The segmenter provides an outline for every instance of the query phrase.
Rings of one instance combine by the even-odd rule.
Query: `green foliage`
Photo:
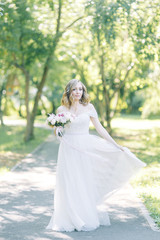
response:
[[[160,83],[158,80],[157,82],[153,82],[151,86],[144,91],[143,93],[146,99],[142,107],[142,117],[145,118],[153,116],[160,116],[160,87]]]
[[[84,18],[77,22],[63,34],[55,55],[50,64],[51,70],[48,75],[46,84],[42,94],[42,101],[40,101],[38,113],[44,112],[52,112],[60,105],[60,101],[65,84],[72,78],[78,78],[82,80],[87,87],[91,98],[102,118],[105,118],[104,110],[105,106],[103,88],[100,78],[100,58],[102,55],[104,59],[105,81],[106,87],[109,92],[112,111],[134,112],[141,113],[145,117],[159,113],[159,107],[158,98],[159,92],[154,83],[153,76],[157,75],[157,82],[160,77],[155,73],[159,71],[159,35],[160,9],[158,0],[153,1],[149,0],[144,2],[139,0],[120,0],[108,1],[102,0],[76,1],[72,0],[70,1],[63,1],[63,16],[60,27],[62,31],[79,16],[84,15]],[[8,75],[14,72],[14,66],[15,62],[26,66],[30,73],[30,95],[31,107],[34,100],[35,93],[41,78],[46,58],[52,49],[54,40],[55,29],[58,13],[58,1],[49,0],[45,1],[35,0],[34,5],[32,0],[23,1],[7,0],[2,6],[4,15],[1,16],[0,27],[2,31],[0,38],[0,55],[1,77],[0,82],[6,81]],[[24,77],[20,70],[15,70],[20,84],[18,94],[11,99],[14,106],[15,100],[24,106],[24,93],[25,88]],[[132,68],[124,83],[123,82],[129,68]],[[16,111],[19,111],[18,106]]]
[[[92,16],[90,23],[90,26],[94,41],[93,44],[93,54],[97,62],[97,67],[99,67],[101,55],[103,56],[104,62],[105,84],[109,95],[112,100],[111,103],[111,110],[121,111],[127,109],[128,112],[140,112],[142,106],[146,99],[135,92],[143,89],[150,88],[152,79],[151,76],[155,70],[154,64],[158,61],[159,41],[159,25],[160,19],[159,2],[149,0],[144,2],[140,1],[106,1],[102,0],[100,1],[88,1],[86,8],[87,13]],[[102,82],[98,89],[101,96],[102,94]],[[115,104],[117,96],[113,93],[118,92],[118,100],[117,107]],[[126,75],[129,68],[133,68],[126,77]]]
[[[50,48],[50,44],[49,39],[46,38],[39,29],[38,21],[34,17],[33,6],[32,1],[15,1],[13,0],[11,4],[9,0],[5,7],[6,12],[0,24],[1,24],[3,30],[3,34],[0,39],[1,43],[3,44],[3,48],[0,49],[2,53],[6,53],[8,56],[8,61],[12,64],[17,59],[23,61],[23,63],[29,67],[33,64],[36,59],[42,61],[45,56],[47,51],[48,52]]]

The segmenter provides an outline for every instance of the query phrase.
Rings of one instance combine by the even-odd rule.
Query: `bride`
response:
[[[110,220],[107,212],[102,210],[101,206],[103,205],[105,199],[110,197],[115,191],[121,187],[139,170],[146,165],[145,163],[140,160],[127,148],[117,144],[101,124],[98,118],[98,115],[93,105],[89,101],[89,97],[86,88],[82,82],[76,79],[72,79],[67,85],[62,98],[61,105],[57,110],[57,113],[69,112],[75,115],[75,120],[65,127],[65,132],[60,141],[58,156],[56,175],[56,185],[54,195],[54,210],[48,226],[45,228],[57,231],[65,231],[70,232],[75,230],[78,231],[90,231],[95,229],[102,225],[110,225]],[[89,134],[89,125],[90,119],[101,137]]]

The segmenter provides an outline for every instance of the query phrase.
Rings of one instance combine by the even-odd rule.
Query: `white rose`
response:
[[[46,119],[50,122],[51,122],[54,117],[55,116],[51,115]]]
[[[55,118],[51,120],[51,124],[54,125],[56,121]]]
[[[62,117],[61,120],[62,123],[66,123],[66,118]]]
[[[60,117],[56,115],[55,118],[55,119],[58,123],[60,121]]]
[[[72,114],[68,112],[66,112],[65,115],[67,121],[72,119]]]

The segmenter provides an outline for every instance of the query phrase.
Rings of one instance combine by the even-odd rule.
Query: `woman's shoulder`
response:
[[[88,103],[88,109],[91,110],[95,110],[95,108],[93,104],[92,103]]]
[[[58,107],[56,111],[58,113],[68,110],[67,109],[65,106],[62,105]]]
[[[96,110],[93,104],[91,103],[89,103],[88,106],[89,113],[91,117],[99,118],[98,117],[98,115]]]

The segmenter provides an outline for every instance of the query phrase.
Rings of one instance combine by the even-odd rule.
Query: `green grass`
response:
[[[25,127],[21,126],[6,126],[4,127],[0,127],[0,174],[10,170],[10,169],[22,159],[29,153],[35,149],[38,145],[44,141],[46,137],[50,134],[50,131],[45,129],[39,128],[35,128],[35,139],[32,140],[26,143],[23,141],[24,135]]]
[[[152,120],[144,119],[144,120],[137,116],[135,117],[128,116],[118,117],[113,120],[112,125],[114,129],[113,135],[114,135],[116,141],[123,146],[127,147],[134,153],[135,153],[138,158],[147,163],[147,167],[146,167],[135,177],[131,181],[132,186],[134,187],[138,195],[144,203],[157,224],[160,228],[160,120],[156,119],[150,119]]]

